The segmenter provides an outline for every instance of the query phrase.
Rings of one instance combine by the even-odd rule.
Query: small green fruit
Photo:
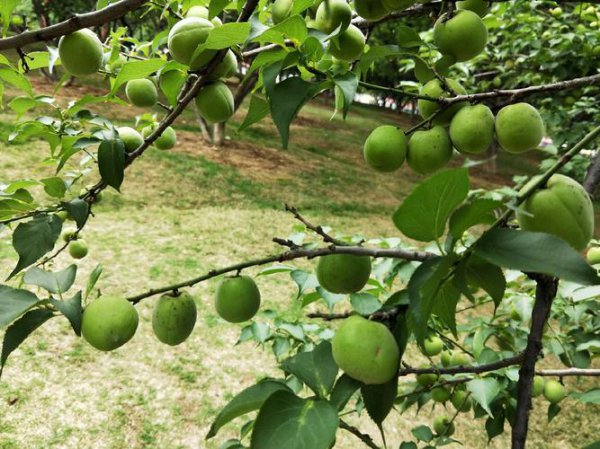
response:
[[[445,350],[441,352],[441,360],[442,366],[446,367],[451,366],[452,353],[453,352],[449,350]]]
[[[192,331],[196,322],[197,314],[196,305],[192,296],[187,293],[182,293],[176,296],[169,294],[162,295],[156,305],[153,312],[152,323],[153,330],[158,339],[163,343],[174,346],[183,342],[188,338]]]
[[[383,125],[374,129],[365,141],[363,152],[364,158],[368,165],[380,172],[391,172],[397,170],[403,163],[406,157],[407,149],[407,140],[403,131],[391,125]]]
[[[541,395],[544,391],[545,382],[542,376],[535,376],[533,380],[532,391],[532,397],[537,397]]]
[[[486,16],[489,12],[491,8],[489,0],[464,0],[460,1],[457,1],[456,4],[457,9],[462,10],[469,10],[477,14],[481,17]]]
[[[230,50],[228,50],[223,60],[207,78],[212,81],[220,79],[226,79],[231,77],[237,73],[238,69],[238,62],[236,57],[234,53]]]
[[[455,351],[453,351],[450,362],[450,366],[467,366],[470,364],[470,360],[469,356],[461,352]]]
[[[522,153],[536,148],[540,143],[544,134],[544,123],[538,111],[532,106],[526,103],[519,103],[506,106],[499,111],[496,118],[495,128],[497,139],[502,148],[507,151],[513,153]]]
[[[419,374],[416,376],[416,380],[419,385],[423,387],[427,387],[432,385],[436,383],[438,379],[438,375],[434,373],[422,373],[424,374]],[[430,368],[426,365],[421,365],[420,369],[421,368]]]
[[[432,399],[434,402],[443,403],[447,402],[450,398],[450,391],[444,387],[438,387],[434,388],[431,392]]]
[[[479,154],[483,153],[490,147],[493,142],[494,130],[494,116],[491,110],[485,105],[479,104],[474,106],[466,106],[459,110],[452,119],[450,126],[450,137],[454,146],[459,152],[469,154]]]
[[[144,140],[141,134],[134,129],[130,127],[121,127],[117,129],[119,136],[125,147],[125,151],[129,153],[134,151],[143,144]]]
[[[69,243],[68,247],[68,251],[71,256],[76,259],[81,259],[85,257],[88,253],[88,247],[85,241],[81,239],[77,239],[79,240],[74,240]]]
[[[561,16],[563,12],[562,8],[558,7],[551,9],[550,12],[553,17],[557,18]]]
[[[62,238],[64,242],[71,242],[71,241],[76,239],[77,237],[77,231],[73,231],[75,230],[71,231],[66,231],[62,233]]]
[[[385,9],[389,11],[401,11],[408,8],[413,5],[418,1],[416,0],[382,0],[382,3]]]
[[[518,223],[523,230],[553,234],[563,239],[578,251],[583,250],[588,244],[593,235],[594,229],[594,211],[590,196],[578,182],[564,175],[556,174],[550,177],[544,188],[539,189],[525,201],[517,211],[516,216]],[[539,178],[535,177],[523,187],[522,192],[526,189]]]
[[[384,6],[381,0],[354,0],[354,8],[356,13],[361,17],[367,20],[372,21],[376,21],[382,18],[389,13]]]
[[[351,377],[368,385],[387,383],[396,375],[400,358],[399,348],[394,337],[388,328],[381,323],[370,321],[360,316],[355,315],[346,319],[338,329],[332,341],[332,348],[334,360],[341,370]]]
[[[225,122],[234,114],[234,99],[232,94],[228,87],[222,82],[218,81],[207,85],[200,90],[195,100],[200,114],[204,119],[211,123],[220,123]]]
[[[163,150],[168,150],[174,147],[177,141],[176,134],[175,130],[169,126],[163,132],[154,142],[154,144],[158,149]],[[145,127],[142,131],[142,135],[145,140],[156,128],[156,125]]]
[[[431,335],[424,340],[423,349],[423,353],[428,356],[432,357],[440,354],[443,348],[443,341],[438,337],[434,335]]]
[[[467,412],[471,409],[472,405],[472,401],[469,395],[469,393],[463,390],[455,390],[451,398],[451,402],[455,409],[460,412]]]
[[[273,23],[278,24],[282,22],[290,16],[292,12],[293,0],[276,0],[273,2],[272,11],[271,9]]]
[[[340,31],[344,31],[349,26],[352,15],[352,12],[348,3],[344,0],[324,0],[318,7],[315,18],[315,25],[317,29],[327,34],[331,33],[340,27]]]
[[[69,217],[68,211],[62,210],[55,213],[55,215],[62,221],[60,222],[65,222]]]
[[[455,425],[447,415],[443,415],[435,418],[433,424],[433,428],[435,432],[438,436],[451,436],[455,431]]]
[[[453,153],[452,145],[446,129],[441,126],[435,126],[428,130],[414,132],[408,143],[407,163],[416,172],[420,174],[425,175],[433,173],[447,165],[451,158]]]
[[[434,28],[434,42],[442,54],[450,55],[454,57],[458,62],[470,60],[482,52],[486,45],[488,36],[486,27],[480,17],[475,13],[469,10],[460,10],[448,19],[448,14],[443,14],[436,22]]]
[[[353,25],[350,25],[336,37],[332,38],[330,42],[329,52],[335,57],[341,60],[352,61],[359,59],[363,53],[366,41],[365,37],[359,28]]]
[[[587,252],[586,256],[588,263],[593,265],[595,264],[599,264],[600,262],[600,247],[591,247]]]
[[[321,286],[331,293],[347,294],[360,291],[366,284],[370,276],[371,268],[371,261],[369,257],[346,254],[332,254],[320,257],[316,272],[318,280]]]
[[[207,50],[202,52],[194,58],[193,57],[197,48],[206,41],[210,32],[214,27],[213,23],[206,19],[198,17],[188,17],[175,24],[170,31],[168,38],[168,45],[169,51],[174,60],[183,64],[189,65],[192,70],[198,70],[209,62],[215,54],[215,50]]]
[[[217,289],[215,297],[215,307],[219,316],[228,322],[235,323],[243,322],[249,320],[256,314],[259,309],[261,300],[260,292],[253,279],[247,276],[238,276],[223,279]]]
[[[129,81],[126,86],[126,95],[130,103],[139,107],[152,107],[158,102],[158,93],[155,85],[150,79],[138,79]]]
[[[455,96],[445,91],[439,80],[436,78],[427,82],[421,89],[419,93],[422,95],[437,98],[442,97]],[[438,115],[433,120],[433,124],[438,125],[445,125],[449,124],[453,116],[463,107],[467,105],[466,101],[460,103],[454,104]],[[422,117],[426,119],[436,113],[440,107],[438,103],[432,101],[420,99],[418,102],[418,108]],[[467,93],[463,86],[453,79],[444,79],[449,87],[455,92],[462,95]]]
[[[565,389],[563,385],[557,381],[553,380],[548,380],[550,381],[545,382],[543,393],[545,398],[552,404],[557,404],[565,398],[566,394]]]
[[[83,313],[81,331],[84,338],[87,342],[97,349],[104,351],[111,351],[123,345],[131,339],[135,333],[137,328],[139,319],[137,311],[131,303],[122,297],[102,296],[89,304],[85,309]]]
[[[66,71],[75,76],[82,76],[94,74],[102,67],[103,57],[103,48],[101,42],[95,33],[88,29],[82,29],[70,34],[62,37],[59,42],[58,49],[62,65]]]
[[[186,14],[186,18],[192,17],[201,18],[208,20],[209,14],[208,8],[204,7],[204,6],[197,5],[195,6],[190,7]]]

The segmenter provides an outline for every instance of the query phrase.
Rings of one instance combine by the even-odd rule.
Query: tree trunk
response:
[[[583,183],[583,186],[593,199],[595,198],[600,182],[600,150],[594,156],[591,161],[588,167],[587,173]]]
[[[195,102],[192,102],[192,108],[194,112],[200,129],[202,134],[203,139],[206,143],[213,144],[213,137],[211,131],[207,122],[203,118],[200,114]]]
[[[234,98],[234,111],[237,111],[249,93],[252,91],[258,80],[258,72],[254,72],[251,76],[243,80],[239,85]]]
[[[222,122],[224,123],[218,123],[213,126],[213,145],[220,147],[224,142],[225,138],[226,122]]]

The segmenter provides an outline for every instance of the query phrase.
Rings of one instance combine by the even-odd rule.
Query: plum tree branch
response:
[[[536,375],[545,376],[567,377],[571,377],[575,376],[580,377],[600,377],[600,369],[590,369],[570,368],[565,369],[552,369],[536,370]]]
[[[280,263],[301,258],[310,259],[332,254],[348,254],[373,257],[374,258],[395,258],[413,261],[424,261],[436,256],[431,253],[419,251],[413,251],[400,248],[388,249],[367,248],[358,246],[342,246],[330,245],[332,246],[314,249],[296,248],[282,253],[269,256],[263,258],[250,260],[218,269],[212,270],[200,276],[184,281],[163,287],[152,289],[146,292],[127,298],[131,302],[135,304],[145,298],[194,285],[212,278],[233,272],[238,272],[251,267],[260,266],[276,262]]]
[[[341,246],[348,246],[347,243],[333,237],[326,233],[321,225],[314,225],[304,218],[295,207],[291,206],[286,203],[285,206],[285,210],[293,215],[295,219],[301,222],[308,229],[312,231],[321,237],[325,243],[330,243],[334,245]]]
[[[520,353],[520,354],[491,363],[482,365],[477,365],[446,367],[442,368],[440,367],[418,368],[406,367],[399,369],[398,376],[401,377],[414,374],[414,375],[425,374],[451,375],[460,374],[479,374],[494,371],[511,366],[520,364],[524,358],[524,353]]]
[[[24,32],[17,35],[5,38],[0,40],[0,51],[20,48],[36,42],[47,41],[69,34],[81,29],[101,25],[123,16],[127,13],[138,9],[147,0],[122,0],[106,7],[100,10],[83,14],[76,14],[64,21],[38,30]]]
[[[374,442],[370,435],[363,433],[357,428],[340,419],[339,423],[339,427],[349,432],[354,435],[364,443],[368,447],[372,449],[380,449],[378,445]]]

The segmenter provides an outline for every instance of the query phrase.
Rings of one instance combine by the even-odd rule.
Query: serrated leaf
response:
[[[381,425],[392,409],[397,395],[398,383],[398,379],[395,375],[391,380],[383,384],[377,385],[363,385],[361,388],[361,393],[365,407],[371,419],[379,426]]]
[[[103,266],[99,263],[90,274],[86,287],[84,297],[87,299],[92,290],[96,284],[103,271]]]
[[[433,306],[432,313],[436,314],[451,331],[455,337],[457,337],[456,318],[456,307],[460,297],[460,293],[451,282],[446,282],[441,287],[437,295]]]
[[[282,366],[283,370],[294,375],[321,397],[325,397],[332,389],[338,372],[338,368],[333,358],[332,352],[331,343],[327,341],[323,341],[310,352],[301,352],[290,358],[283,361]]]
[[[9,279],[22,270],[34,263],[41,257],[53,249],[62,229],[62,221],[55,215],[42,214],[35,217],[30,221],[25,223],[20,223],[14,231],[12,240],[13,246],[19,255],[19,259],[17,265],[8,278]]]
[[[100,145],[98,151],[98,163],[100,174],[104,182],[119,191],[124,178],[125,160],[125,150],[123,142],[120,140],[105,140]]]
[[[586,392],[580,393],[573,393],[570,395],[580,402],[585,403],[596,404],[600,404],[600,388],[596,388]]]
[[[4,285],[0,285],[0,328],[6,326],[39,302],[39,298],[34,294],[26,290],[13,288]]]
[[[77,273],[77,265],[73,264],[63,270],[58,272],[47,271],[36,267],[30,268],[25,274],[23,279],[24,283],[41,287],[51,293],[61,294],[69,290],[73,284]]]
[[[422,425],[412,428],[411,432],[415,438],[420,441],[428,442],[432,440],[433,438],[433,434],[431,430],[428,426]]]
[[[223,426],[237,417],[258,409],[262,406],[265,401],[274,393],[278,391],[291,391],[285,384],[279,381],[267,379],[260,382],[252,386],[247,388],[234,397],[219,413],[215,420],[212,424],[206,438],[207,439],[213,438]]]
[[[0,375],[9,356],[31,333],[53,316],[53,312],[45,309],[37,309],[28,312],[10,326],[8,327],[4,336],[2,351],[0,358]]]
[[[482,378],[480,379],[473,379],[466,384],[467,390],[471,392],[473,398],[487,413],[490,417],[494,417],[490,408],[490,405],[500,392],[500,386],[497,380],[490,378]]]
[[[503,298],[506,287],[506,280],[501,268],[497,266],[484,261],[477,257],[471,257],[466,266],[466,277],[470,285],[476,285],[483,289],[493,300],[496,308],[498,307]]]
[[[52,177],[46,178],[41,180],[44,186],[44,191],[49,195],[55,198],[61,198],[65,195],[67,188],[65,183],[63,179],[59,177]]]
[[[24,75],[12,69],[6,68],[0,68],[0,79],[23,91],[29,95],[33,95],[32,87],[30,82]]]
[[[450,215],[466,197],[469,189],[469,181],[467,169],[456,169],[441,172],[432,176],[419,184],[405,199],[393,216],[393,220],[397,228],[408,237],[420,241],[427,242],[435,240],[442,236],[445,230],[447,221]]]
[[[355,293],[350,295],[350,301],[353,308],[356,312],[362,315],[369,315],[381,309],[382,305],[374,295],[367,293]]]
[[[302,399],[289,392],[279,391],[270,396],[261,408],[257,417],[251,437],[250,449],[329,449],[334,442],[339,420],[335,408],[323,400]]]
[[[509,229],[492,229],[480,238],[475,245],[475,254],[495,265],[507,268],[530,273],[542,273],[586,285],[596,284],[600,283],[600,279],[594,269],[584,261],[581,255],[562,239],[550,234]]]
[[[499,410],[495,417],[488,417],[485,423],[485,427],[488,438],[488,445],[491,440],[497,436],[501,435],[504,431],[504,427],[505,417],[503,411]]]
[[[198,47],[195,53],[204,51],[205,50],[216,50],[228,48],[235,45],[244,43],[248,37],[250,30],[250,24],[246,22],[239,23],[235,22],[230,22],[222,25],[211,30],[205,43]]]
[[[336,382],[330,397],[330,403],[340,411],[345,407],[347,403],[358,389],[363,385],[360,381],[356,380],[345,374],[341,375]]]
[[[211,19],[218,15],[230,2],[230,0],[211,0],[209,4],[208,11],[209,9],[209,18]]]
[[[449,231],[457,240],[461,237],[465,231],[474,226],[480,224],[491,224],[495,221],[495,217],[493,211],[502,206],[501,202],[489,199],[476,199],[469,203],[461,206],[454,211],[449,221]]]
[[[81,336],[81,326],[83,310],[82,305],[82,296],[79,290],[72,298],[65,300],[50,299],[51,303],[68,319],[76,335]]]
[[[346,118],[349,109],[354,99],[358,86],[359,80],[356,74],[352,72],[348,72],[348,73],[334,77],[333,81],[335,85],[339,90],[342,94],[343,102],[343,117]]]

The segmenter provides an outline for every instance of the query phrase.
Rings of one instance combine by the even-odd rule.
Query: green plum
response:
[[[197,314],[197,309],[193,297],[187,293],[183,292],[176,295],[170,294],[162,295],[155,306],[152,319],[152,324],[153,330],[157,338],[163,343],[173,346],[177,345],[185,341],[192,332],[196,322]]]
[[[552,404],[557,404],[565,398],[566,394],[564,386],[559,382],[555,380],[550,380],[545,382],[543,392],[545,398]]]
[[[88,29],[82,29],[62,37],[59,42],[58,49],[62,65],[66,71],[75,76],[81,76],[90,75],[96,73],[102,66],[104,54],[102,44],[97,35],[92,31]]]
[[[368,165],[380,172],[391,172],[397,170],[403,163],[406,157],[407,149],[407,140],[403,131],[395,126],[387,125],[383,125],[374,129],[365,141],[363,152],[364,158]]]
[[[247,276],[225,277],[218,286],[215,296],[215,307],[219,316],[225,320],[232,323],[238,323],[250,320],[256,314],[259,309],[261,301],[261,297],[259,289],[253,279]]]
[[[137,329],[139,319],[137,311],[132,304],[123,297],[109,296],[103,296],[91,302],[83,311],[81,329],[82,335],[87,342],[97,349],[104,351],[111,351],[127,343],[134,335]]]
[[[317,269],[317,277],[321,286],[331,293],[345,294],[358,292],[365,286],[370,276],[371,268],[371,261],[369,257],[346,254],[331,254],[319,258]]]
[[[195,99],[200,115],[210,123],[220,123],[225,122],[234,114],[234,98],[229,88],[223,82],[217,81],[203,87],[198,94]]]
[[[475,13],[469,10],[459,10],[450,17],[444,13],[436,22],[434,28],[434,43],[442,54],[453,56],[458,62],[470,60],[482,52],[485,47],[488,38],[487,29],[481,18]]]
[[[445,128],[439,125],[427,130],[414,132],[408,143],[407,164],[416,172],[423,175],[434,173],[448,164],[452,156],[453,152],[452,144]]]
[[[194,16],[185,18],[177,23],[172,27],[168,36],[168,47],[172,58],[176,61],[189,66],[193,70],[197,70],[203,67],[212,59],[216,52],[213,50],[205,50],[194,56],[196,49],[206,41],[210,32],[214,27],[213,23],[206,19]]]
[[[318,7],[315,18],[315,27],[319,30],[327,34],[331,33],[340,27],[340,31],[344,31],[349,26],[352,15],[352,12],[348,3],[344,0],[324,0]]]
[[[158,102],[158,91],[153,81],[148,79],[137,79],[129,81],[126,85],[126,95],[130,103],[139,107],[152,107]]]
[[[460,109],[454,116],[451,121],[449,130],[451,140],[455,148],[460,152],[466,154],[480,154],[486,152],[493,142],[494,130],[495,123],[492,111],[487,106],[480,104],[472,106],[468,105]]]
[[[329,52],[338,59],[346,61],[353,61],[358,59],[362,56],[365,46],[366,40],[364,35],[360,29],[354,25],[350,25],[336,37],[332,38],[330,42]]]
[[[117,130],[120,138],[124,145],[126,152],[130,153],[134,151],[143,144],[144,139],[140,133],[134,129],[130,127],[119,127]]]
[[[516,103],[502,108],[497,115],[495,125],[496,137],[501,147],[505,150],[511,153],[522,153],[536,148],[540,143],[544,135],[544,123],[537,109],[526,103]]]
[[[435,78],[426,83],[420,90],[420,95],[436,98],[453,96],[455,95],[447,92],[441,84],[439,79]],[[468,104],[467,102],[460,102],[452,105],[435,117],[432,122],[436,125],[445,125],[449,124],[452,118],[460,109]],[[436,102],[423,99],[418,99],[418,108],[422,117],[426,119],[430,117],[440,109],[440,105]],[[463,95],[467,93],[463,86],[453,79],[446,78],[445,80],[450,89],[458,94]]]

